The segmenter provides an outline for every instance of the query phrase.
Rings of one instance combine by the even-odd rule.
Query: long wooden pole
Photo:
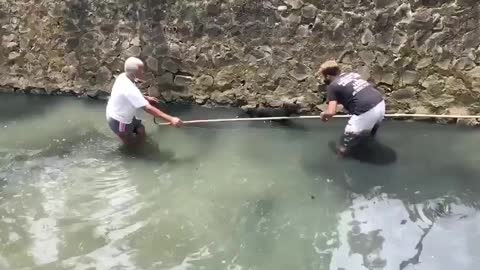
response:
[[[306,119],[319,119],[322,117],[319,115],[315,115],[313,116],[300,116],[286,117],[269,117],[247,118],[233,118],[215,119],[193,120],[187,121],[183,121],[184,124],[197,124],[208,123],[231,122],[258,121],[266,121],[283,120]],[[480,119],[480,115],[443,115],[421,114],[386,114],[385,117],[388,118],[427,118],[446,119],[444,118],[453,119]],[[347,118],[351,117],[351,115],[335,115],[334,118]],[[154,117],[154,122],[158,125],[162,126],[165,125],[170,125],[170,123],[157,123]]]

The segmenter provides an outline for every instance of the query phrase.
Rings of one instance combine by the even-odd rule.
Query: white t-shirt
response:
[[[107,104],[106,110],[106,114],[107,118],[112,118],[118,121],[126,124],[130,124],[137,113],[137,110],[149,104],[148,102],[133,82],[127,77],[125,73],[121,73],[116,79],[111,92],[110,97]]]

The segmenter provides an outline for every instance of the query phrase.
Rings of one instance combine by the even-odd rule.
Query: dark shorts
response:
[[[112,131],[118,136],[122,138],[130,136],[134,136],[132,135],[137,134],[139,129],[144,127],[140,119],[135,118],[131,121],[133,122],[129,124],[122,123],[114,119],[110,118],[108,120],[108,124]]]

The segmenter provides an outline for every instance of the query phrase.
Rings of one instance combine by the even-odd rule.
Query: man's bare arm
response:
[[[322,113],[322,120],[327,121],[335,115],[336,115],[337,109],[337,101],[330,101],[328,104],[327,110],[326,111]]]
[[[175,126],[178,126],[182,124],[182,122],[179,118],[171,116],[163,112],[150,104],[149,104],[144,107],[144,109],[145,111],[155,117],[157,117],[161,118]]]

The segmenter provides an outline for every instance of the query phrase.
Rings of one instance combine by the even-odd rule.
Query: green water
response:
[[[104,103],[71,98],[0,96],[0,269],[176,269],[346,269],[480,269],[480,217],[478,209],[480,190],[479,148],[480,135],[477,131],[423,123],[386,122],[379,133],[379,142],[384,146],[372,159],[338,161],[327,147],[328,141],[336,139],[345,123],[342,119],[326,124],[313,120],[295,122],[293,126],[264,123],[219,124],[178,129],[155,126],[149,117],[145,123],[152,143],[149,152],[129,153],[123,151],[105,123]],[[184,119],[232,117],[237,113],[232,110],[211,110],[187,106],[170,107]]]

